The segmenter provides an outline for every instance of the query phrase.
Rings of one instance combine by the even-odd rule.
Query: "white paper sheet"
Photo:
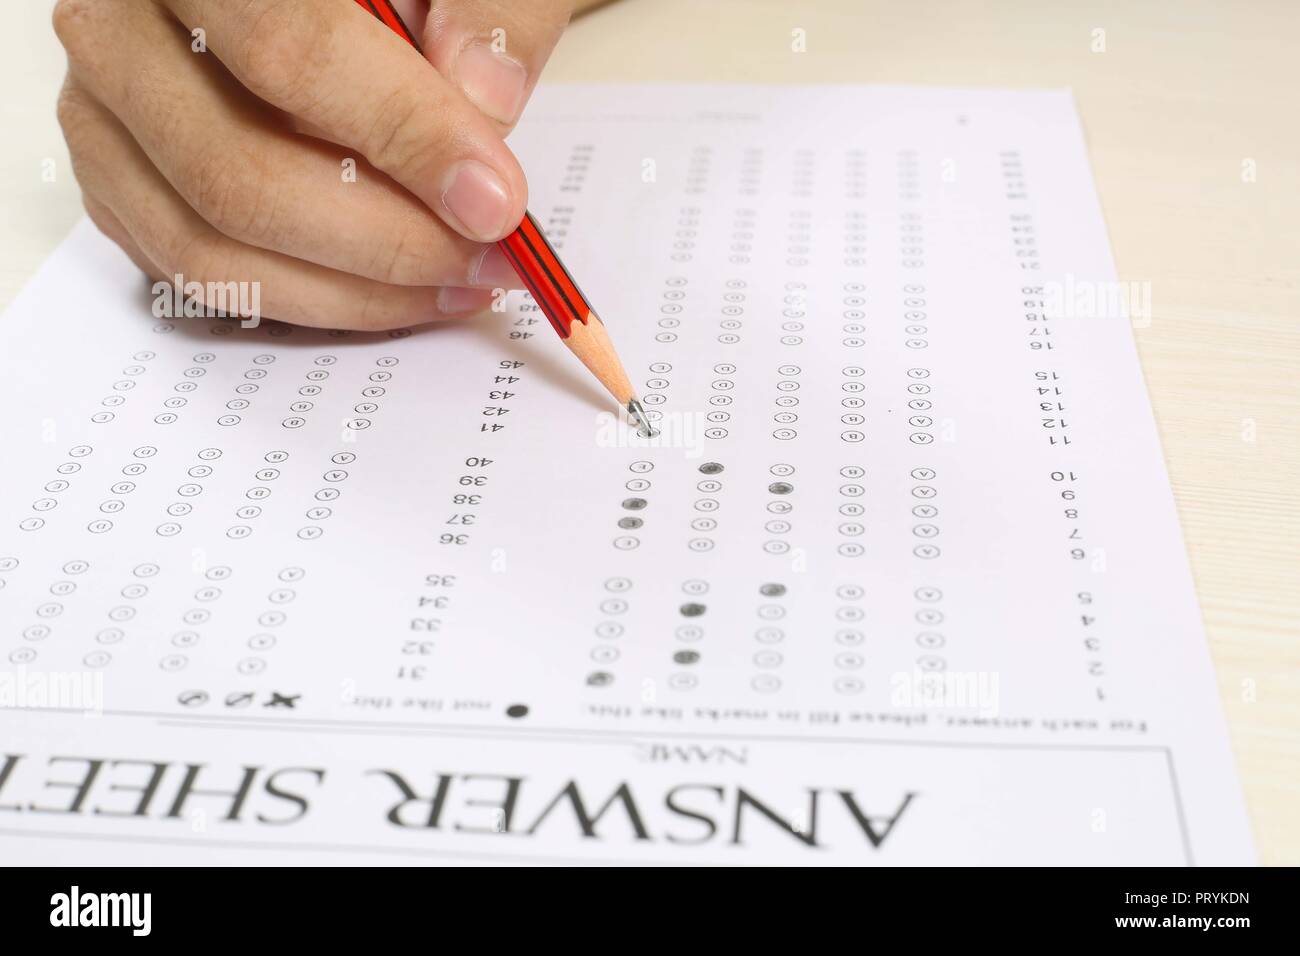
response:
[[[1149,315],[1146,289],[1118,285],[1075,111],[1068,93],[829,87],[631,87],[543,88],[513,142],[530,175],[533,209],[606,322],[662,433],[654,442],[635,437],[525,299],[512,294],[506,312],[409,334],[332,334],[199,318],[155,319],[148,287],[110,243],[82,224],[3,318],[0,390],[6,414],[0,519],[0,653],[11,710],[0,711],[0,858],[15,862],[461,862],[1242,864],[1253,861],[1249,832],[1130,323]]]

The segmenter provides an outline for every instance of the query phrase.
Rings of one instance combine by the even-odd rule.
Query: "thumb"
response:
[[[422,39],[425,55],[432,65],[505,133],[515,125],[572,12],[572,0],[534,0],[506,3],[495,0],[434,0],[429,4],[407,0],[407,6],[428,7],[425,18],[410,26]]]

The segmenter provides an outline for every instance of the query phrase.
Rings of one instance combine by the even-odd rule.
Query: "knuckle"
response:
[[[219,150],[205,150],[196,154],[186,177],[185,190],[188,199],[199,214],[215,228],[224,234],[257,244],[274,236],[278,219],[272,190],[267,187],[263,175],[238,155]]]
[[[82,204],[87,216],[101,233],[115,242],[121,244],[120,238],[121,232],[117,229],[106,207],[101,203],[87,195],[83,195]]]
[[[70,57],[77,58],[88,50],[96,32],[96,23],[101,5],[92,0],[58,0],[53,9],[52,16],[52,24],[56,36]]]
[[[191,155],[191,164],[188,168],[185,183],[186,196],[202,217],[222,232],[239,227],[253,215],[252,204],[243,180],[243,172],[224,150],[203,151]]]
[[[236,71],[255,94],[291,112],[297,112],[310,105],[314,97],[315,75],[306,65],[319,61],[323,52],[335,47],[332,18],[321,16],[321,10],[302,0],[282,0],[264,4],[254,21],[235,43],[232,52]]]
[[[358,327],[362,329],[373,329],[378,317],[384,311],[382,307],[382,287],[375,283],[368,283],[364,292],[356,314]]]
[[[380,331],[398,327],[409,323],[409,317],[400,306],[405,299],[399,290],[372,281],[367,286],[357,311],[357,328],[364,330]]]
[[[71,148],[76,149],[76,140],[85,123],[93,117],[95,112],[94,104],[86,93],[71,84],[65,84],[59,94],[56,104],[56,117]]]
[[[385,284],[403,286],[425,284],[435,280],[435,269],[444,263],[438,263],[430,250],[435,248],[436,237],[431,235],[429,230],[424,228],[405,228],[394,232],[377,250],[366,272]]]
[[[220,269],[223,257],[217,237],[207,230],[197,230],[192,232],[172,234],[161,241],[163,271],[169,275],[181,275],[188,281],[201,281],[208,279],[220,278]]]
[[[409,175],[414,175],[417,164],[426,163],[435,151],[430,149],[430,141],[424,121],[429,113],[420,99],[404,89],[388,96],[375,112],[363,140],[363,147],[368,160],[377,168],[400,180]]]

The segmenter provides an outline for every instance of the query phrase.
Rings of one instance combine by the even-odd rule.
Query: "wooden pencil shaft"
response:
[[[574,322],[570,329],[570,334],[563,340],[568,347],[604,386],[623,408],[635,397],[633,388],[604,325],[593,312],[586,323]]]

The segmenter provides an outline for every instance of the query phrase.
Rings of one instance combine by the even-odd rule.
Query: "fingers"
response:
[[[67,32],[70,59],[79,81],[122,122],[169,182],[204,219],[231,238],[336,269],[395,284],[513,286],[512,271],[504,258],[457,234],[414,197],[385,176],[347,164],[343,151],[311,138],[297,136],[266,115],[265,109],[235,83],[212,56],[194,52],[175,19],[151,4],[109,2],[90,15],[96,21]],[[120,61],[146,62],[150,69],[121,69]]]
[[[208,46],[244,86],[265,101],[324,131],[328,138],[356,149],[371,163],[409,190],[461,235],[484,243],[501,239],[523,219],[527,194],[523,172],[493,125],[415,51],[354,2],[312,0],[164,0],[187,28],[203,28]]]
[[[186,282],[211,283],[256,282],[263,315],[302,325],[373,330],[402,327],[444,317],[479,312],[492,302],[491,291],[391,285],[309,263],[232,240],[209,225],[170,186],[113,115],[74,84],[60,98],[59,116],[74,160],[74,168],[98,224],[114,239],[123,230],[130,241],[124,247],[157,277],[184,276]],[[106,207],[112,218],[103,215],[100,207]]]
[[[147,258],[118,219],[107,206],[88,195],[83,195],[83,204],[90,219],[104,234],[118,245],[144,274],[152,278],[156,278],[161,274],[155,264]]]
[[[497,122],[503,132],[515,126],[544,66],[568,22],[573,0],[531,0],[527,3],[509,3],[498,0],[433,0],[423,31],[424,53],[443,76],[457,86],[484,114]]]

